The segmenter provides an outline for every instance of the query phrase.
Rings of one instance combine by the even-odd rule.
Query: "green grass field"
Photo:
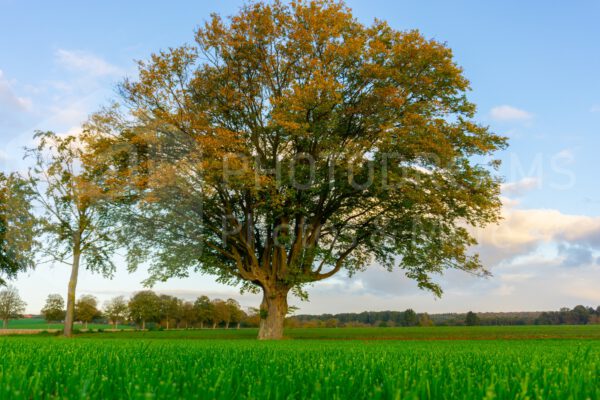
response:
[[[352,340],[491,340],[530,339],[600,339],[600,325],[558,326],[484,326],[462,327],[458,326],[446,327],[351,328],[320,328],[286,329],[285,334],[287,339]],[[138,331],[102,333],[102,338],[176,339],[243,339],[254,340],[257,335],[257,329],[214,329],[198,330]],[[80,337],[94,338],[99,337],[95,334],[85,334]]]
[[[287,340],[276,342],[260,342],[253,339],[256,333],[254,329],[145,332],[123,332],[83,334],[71,339],[41,335],[0,337],[0,399],[104,399],[108,398],[147,399],[203,398],[210,399],[554,399],[600,399],[600,326],[547,326],[541,327],[475,327],[302,329],[286,331]]]

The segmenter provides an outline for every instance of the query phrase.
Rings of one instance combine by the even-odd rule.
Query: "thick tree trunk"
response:
[[[263,340],[277,340],[283,338],[283,332],[284,320],[288,311],[287,298],[288,289],[273,290],[265,288],[263,291],[263,300],[260,309],[260,323],[258,339]]]
[[[229,329],[230,322],[228,321],[226,321],[225,329]]]
[[[237,329],[241,329],[240,328],[241,323],[239,322],[237,322]]]
[[[212,329],[216,329],[217,323],[215,322],[213,322]]]
[[[73,252],[73,257],[71,274],[68,286],[67,300],[67,304],[64,327],[64,336],[69,337],[73,336],[74,312],[76,294],[76,290],[80,260],[81,254],[77,243]]]
[[[203,329],[204,327],[204,322],[202,321],[200,321],[200,329]]]
[[[3,329],[7,329],[8,327],[8,319],[4,319],[3,322]]]

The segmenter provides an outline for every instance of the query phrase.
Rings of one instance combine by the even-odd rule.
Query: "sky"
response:
[[[477,120],[510,139],[508,149],[497,154],[503,162],[500,172],[503,177],[503,222],[476,232],[479,243],[476,249],[493,276],[482,279],[454,270],[437,279],[445,290],[441,299],[421,290],[400,271],[387,272],[374,265],[351,279],[340,275],[309,287],[310,301],[290,300],[303,313],[326,313],[414,309],[418,312],[513,311],[551,310],[578,305],[600,305],[600,195],[598,155],[600,141],[600,1],[559,2],[537,1],[353,1],[346,1],[361,22],[368,24],[376,18],[386,20],[396,30],[418,29],[426,36],[446,43],[454,52],[455,59],[471,82],[470,100],[478,106]],[[147,59],[152,52],[192,42],[194,30],[214,12],[227,16],[236,12],[242,1],[105,1],[100,2],[0,0],[0,168],[5,171],[24,170],[23,147],[31,144],[35,129],[75,134],[88,115],[116,98],[116,86],[125,76],[136,77],[135,60]],[[22,274],[13,283],[26,301],[28,313],[38,313],[49,293],[66,293],[69,266],[44,264]],[[216,284],[211,276],[193,274],[184,279],[175,279],[155,285],[154,290],[192,300],[202,294],[222,298],[234,297],[244,306],[258,306],[260,298],[255,295],[240,295],[238,289]],[[116,295],[128,295],[142,288],[141,282],[147,275],[143,269],[129,275],[121,262],[112,281],[82,270],[77,293],[95,295],[102,302]]]

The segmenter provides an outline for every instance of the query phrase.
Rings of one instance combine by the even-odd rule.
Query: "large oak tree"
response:
[[[475,241],[467,228],[497,221],[499,208],[499,181],[494,174],[495,162],[484,163],[506,140],[473,121],[475,106],[465,97],[470,85],[448,47],[415,31],[399,32],[380,20],[368,26],[359,23],[343,3],[321,0],[246,4],[237,14],[225,20],[215,15],[197,31],[194,44],[162,51],[139,63],[139,76],[121,84],[122,103],[93,116],[86,130],[96,149],[94,162],[106,166],[106,182],[121,194],[120,217],[128,220],[131,263],[151,259],[150,282],[188,275],[190,270],[216,275],[220,281],[263,292],[259,338],[281,338],[289,291],[304,297],[304,285],[326,279],[343,270],[351,274],[377,262],[390,270],[399,268],[422,288],[442,293],[432,276],[450,268],[485,274],[478,257],[467,252]]]

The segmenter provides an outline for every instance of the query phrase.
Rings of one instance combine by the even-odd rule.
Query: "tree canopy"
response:
[[[87,328],[88,323],[101,316],[102,315],[98,307],[98,302],[96,297],[91,295],[82,295],[77,301],[75,305],[75,318],[80,321],[84,323],[86,328]]]
[[[38,242],[35,238],[37,220],[33,214],[31,202],[33,194],[27,180],[15,173],[7,174],[0,172],[0,285],[6,284],[5,279],[15,278],[18,272],[26,270],[33,267],[35,250]]]
[[[466,250],[476,242],[468,229],[497,221],[499,212],[499,179],[493,174],[497,161],[484,162],[507,142],[473,120],[476,106],[465,97],[470,85],[446,44],[424,38],[418,31],[399,31],[378,20],[367,26],[357,21],[344,3],[326,0],[291,2],[251,2],[227,20],[215,15],[196,32],[194,44],[161,51],[140,62],[138,78],[125,80],[120,87],[121,103],[96,114],[86,126],[87,137],[94,149],[93,164],[104,166],[105,184],[120,195],[119,217],[130,230],[129,259],[132,267],[148,259],[151,263],[149,283],[188,275],[190,270],[216,275],[221,282],[242,285],[243,290],[263,290],[260,338],[281,338],[289,291],[304,297],[303,287],[345,270],[350,275],[378,262],[390,271],[397,267],[420,286],[440,296],[442,289],[432,278],[449,267],[483,275],[485,271],[478,257]]]
[[[476,313],[470,311],[466,314],[465,321],[465,325],[470,326],[479,325],[480,321],[480,320]]]
[[[81,259],[87,269],[101,273],[105,276],[111,276],[115,269],[112,258],[117,242],[117,224],[107,218],[107,202],[109,198],[105,186],[101,185],[100,179],[103,175],[89,162],[85,162],[88,151],[85,147],[85,142],[76,136],[61,136],[51,132],[37,132],[34,137],[37,141],[37,147],[27,149],[27,156],[33,160],[34,165],[29,172],[29,186],[32,191],[32,197],[41,211],[40,224],[40,232],[43,236],[43,254],[53,260],[71,265],[71,273],[68,285],[67,304],[64,328],[65,336],[72,336],[75,308],[76,289]]]
[[[146,322],[158,322],[161,316],[161,305],[160,296],[149,290],[136,292],[129,301],[128,305],[129,311],[129,316],[131,320],[137,323],[141,323],[142,329],[146,328]]]
[[[12,286],[8,286],[0,290],[0,318],[3,322],[3,327],[5,330],[8,326],[9,319],[19,317],[25,310],[26,304],[21,298],[16,288]]]
[[[129,311],[127,302],[124,296],[117,296],[106,302],[104,309],[104,314],[110,322],[112,322],[115,328],[119,322],[124,322],[127,318]]]
[[[214,317],[214,306],[210,299],[204,295],[199,297],[198,297],[194,303],[194,307],[197,317],[197,318],[203,328],[205,323],[212,321]]]
[[[49,294],[45,304],[41,311],[41,313],[47,322],[58,322],[62,321],[65,317],[65,303],[63,297],[59,294]]]

